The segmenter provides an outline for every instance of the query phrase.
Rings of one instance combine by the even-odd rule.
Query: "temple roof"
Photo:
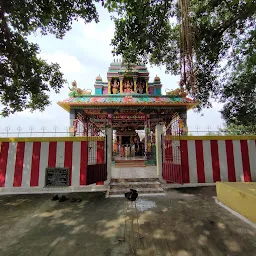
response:
[[[116,95],[85,95],[77,97],[70,97],[63,101],[57,103],[64,109],[69,112],[71,107],[84,107],[88,106],[93,107],[107,106],[109,107],[114,106],[112,107],[121,106],[142,106],[140,105],[149,106],[156,106],[154,107],[161,106],[186,106],[187,109],[190,109],[196,106],[198,103],[189,98],[185,97],[177,96],[165,95],[161,96],[149,95],[144,95],[146,94],[140,95],[137,94],[133,95],[126,95],[120,94]]]

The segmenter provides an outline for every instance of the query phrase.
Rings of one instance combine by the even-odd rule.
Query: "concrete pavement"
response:
[[[212,197],[216,195],[214,188],[209,188],[191,188],[168,191],[166,196],[138,198],[137,205],[139,220],[139,232],[144,238],[138,239],[137,235],[136,216],[135,211],[128,208],[126,223],[126,238],[124,242],[119,241],[123,238],[125,223],[126,202],[125,198],[105,198],[105,193],[79,193],[67,194],[67,198],[77,197],[81,198],[83,202],[66,202],[51,201],[52,195],[47,194],[41,195],[0,196],[0,255],[11,256],[27,256],[31,255],[44,256],[70,255],[107,256],[123,255],[200,256],[216,256],[241,256],[254,256],[256,251],[256,230],[217,205]]]

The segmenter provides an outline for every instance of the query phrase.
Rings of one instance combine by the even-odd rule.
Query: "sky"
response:
[[[104,81],[107,81],[107,71],[110,64],[114,59],[111,52],[112,48],[110,45],[111,39],[114,34],[114,25],[107,11],[100,7],[99,8],[100,23],[96,23],[84,24],[82,19],[73,24],[72,30],[69,31],[62,40],[56,38],[52,35],[43,36],[38,33],[30,36],[29,41],[39,44],[41,51],[40,56],[49,62],[56,62],[61,66],[61,70],[64,74],[64,78],[69,82],[61,90],[59,94],[52,92],[50,94],[51,105],[46,108],[44,112],[36,111],[32,113],[27,110],[11,115],[6,118],[0,118],[0,136],[2,137],[11,132],[14,137],[20,132],[38,132],[38,135],[48,132],[66,132],[69,125],[69,113],[56,104],[57,102],[68,98],[69,89],[68,88],[75,79],[79,88],[86,89],[90,89],[94,92],[94,84],[96,76],[100,74]],[[224,123],[219,112],[222,108],[221,104],[213,102],[213,108],[209,109],[205,109],[202,113],[197,113],[191,109],[188,113],[188,127],[190,131],[198,131],[196,130],[206,131],[210,130],[215,131],[222,127]],[[162,94],[165,94],[165,89],[174,89],[178,87],[178,83],[179,77],[165,74],[165,68],[147,66],[150,73],[150,81],[152,81],[157,74],[161,79],[162,85]]]

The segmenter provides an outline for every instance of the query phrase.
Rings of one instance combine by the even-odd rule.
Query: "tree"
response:
[[[57,93],[63,85],[65,81],[61,72],[58,64],[54,63],[50,64],[38,57],[39,49],[38,45],[28,42],[27,36],[33,32],[39,31],[44,35],[50,33],[61,39],[72,26],[72,22],[80,17],[87,23],[93,20],[98,21],[98,16],[95,5],[91,0],[70,0],[66,1],[60,0],[0,0],[0,99],[1,103],[4,107],[0,112],[4,116],[26,109],[35,110],[35,109],[44,110],[46,106],[50,104],[48,92],[52,89]]]
[[[252,135],[256,134],[256,127],[255,125],[251,126],[248,126],[240,125],[231,124],[222,129],[220,129],[220,132],[224,135]]]
[[[218,135],[218,133],[209,131],[209,132],[206,133],[205,136],[214,136]]]
[[[227,122],[231,121],[234,115],[232,109],[236,104],[238,95],[231,92],[234,89],[243,86],[241,90],[246,100],[254,100],[252,101],[243,101],[244,108],[246,108],[246,116],[255,116],[255,97],[251,92],[255,91],[255,60],[256,56],[255,45],[256,0],[241,1],[225,0],[205,0],[207,1],[189,0],[189,12],[190,26],[187,31],[190,31],[193,47],[193,67],[196,78],[197,98],[200,102],[199,109],[211,106],[210,101],[211,98],[220,99],[223,101],[233,99],[233,103],[229,103],[224,109],[223,116]],[[123,55],[126,62],[130,63],[149,60],[151,64],[166,66],[166,71],[175,75],[180,74],[181,63],[179,62],[182,52],[182,44],[184,44],[180,36],[180,12],[182,11],[181,4],[188,3],[188,1],[182,0],[177,1],[163,0],[143,0],[139,1],[133,0],[118,0],[113,5],[112,1],[108,1],[108,9],[114,13],[113,18],[115,23],[116,29],[112,44],[114,48],[114,53]],[[240,112],[242,116],[241,108],[236,107],[236,111]],[[240,69],[238,78],[237,71],[238,66]],[[254,108],[248,105],[253,104]],[[172,22],[176,18],[177,22]],[[234,63],[232,68],[230,63]],[[242,67],[246,63],[246,68]]]
[[[0,54],[0,99],[5,108],[1,111],[4,116],[28,108],[32,110],[38,109],[43,110],[49,103],[48,91],[53,88],[57,93],[65,82],[57,64],[48,64],[38,57],[39,46],[28,42],[27,36],[38,29],[43,34],[55,34],[57,38],[62,38],[72,26],[72,22],[80,17],[87,23],[98,19],[95,3],[100,2],[112,13],[116,29],[112,42],[114,54],[123,56],[126,63],[147,62],[156,65],[165,65],[167,72],[176,75],[181,74],[181,59],[186,53],[187,40],[190,40],[193,65],[190,66],[196,76],[195,85],[197,98],[200,102],[199,109],[211,106],[210,99],[217,98],[223,101],[229,101],[225,106],[222,113],[227,123],[250,121],[248,124],[255,122],[255,65],[256,53],[255,48],[256,0],[224,0],[208,0],[204,1],[194,0],[139,0],[94,0],[0,0]],[[180,33],[184,27],[184,14],[186,10],[187,16],[186,30],[188,37],[184,39]],[[187,83],[188,92],[193,92],[192,87]],[[240,104],[240,100],[239,96],[243,96]],[[182,6],[188,6],[188,10]]]
[[[254,54],[256,46],[256,31],[251,31],[252,35],[249,38],[251,41],[248,45],[247,40],[242,40],[239,44],[239,51],[236,52],[236,58],[229,62],[232,68],[232,72],[227,76],[225,86],[223,90],[222,100],[225,104],[221,112],[223,117],[226,121],[228,125],[234,124],[240,126],[248,126],[250,131],[252,126],[256,126],[256,59],[256,54]]]

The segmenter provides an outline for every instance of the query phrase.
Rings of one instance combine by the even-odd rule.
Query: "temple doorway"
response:
[[[116,167],[145,167],[149,165],[153,166],[156,165],[155,153],[155,149],[154,134],[141,129],[137,130],[132,127],[127,127],[123,128],[115,129],[113,133],[113,157],[112,159]]]

